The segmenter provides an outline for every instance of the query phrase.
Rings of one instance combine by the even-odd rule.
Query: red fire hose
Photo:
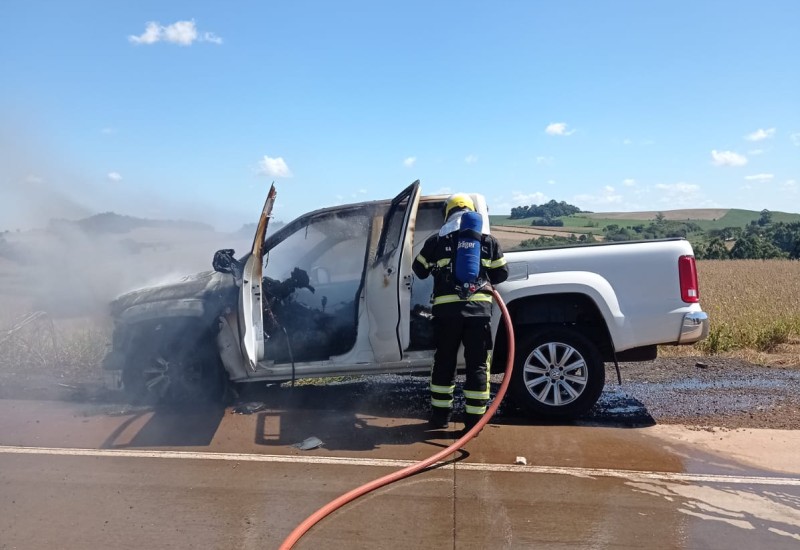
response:
[[[329,514],[348,503],[374,490],[417,473],[442,460],[447,456],[456,452],[478,434],[496,412],[505,394],[509,384],[513,366],[515,349],[513,328],[509,313],[504,302],[497,291],[493,289],[493,295],[501,310],[507,331],[508,347],[507,362],[504,376],[500,387],[490,407],[474,427],[467,433],[448,447],[424,460],[393,473],[387,475],[354,489],[330,502],[315,512],[298,525],[280,546],[280,550],[290,550],[298,540],[315,525]]]

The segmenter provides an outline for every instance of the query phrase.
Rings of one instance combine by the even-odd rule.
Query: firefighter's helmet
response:
[[[458,209],[464,209],[475,212],[474,202],[466,193],[457,193],[450,196],[445,203],[445,208],[444,217],[446,221],[452,211]]]

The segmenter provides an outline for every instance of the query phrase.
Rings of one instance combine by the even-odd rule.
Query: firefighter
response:
[[[490,323],[493,299],[490,286],[505,281],[508,276],[508,267],[496,238],[482,232],[482,220],[468,194],[458,193],[449,197],[445,203],[444,216],[445,222],[439,232],[428,238],[412,266],[414,272],[421,280],[433,273],[434,281],[432,314],[436,346],[430,384],[431,402],[430,428],[448,427],[451,418],[455,385],[455,373],[459,346],[463,343],[466,380],[463,390],[466,405],[464,418],[465,432],[472,428],[486,411],[489,395],[489,374],[491,358],[492,338]]]

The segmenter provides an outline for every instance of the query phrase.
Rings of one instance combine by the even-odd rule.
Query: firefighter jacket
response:
[[[445,235],[434,234],[426,240],[421,251],[412,264],[412,268],[416,276],[423,279],[433,272],[434,279],[433,300],[433,315],[441,317],[465,316],[490,317],[493,299],[490,284],[499,284],[508,278],[508,268],[499,244],[492,235],[481,234],[480,270],[479,278],[488,284],[472,294],[465,294],[455,280],[454,269],[458,232],[454,231]]]

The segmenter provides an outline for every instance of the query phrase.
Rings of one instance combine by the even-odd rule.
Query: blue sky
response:
[[[426,193],[468,191],[486,194],[492,213],[508,212],[511,207],[557,199],[594,211],[661,210],[710,207],[800,211],[800,1],[646,2],[633,1],[381,2],[134,2],[5,0],[0,11],[0,211],[0,226],[36,224],[33,218],[111,210],[132,215],[205,219],[225,230],[255,219],[271,180],[278,186],[277,218],[287,220],[305,211],[332,204],[390,197],[417,178]]]

